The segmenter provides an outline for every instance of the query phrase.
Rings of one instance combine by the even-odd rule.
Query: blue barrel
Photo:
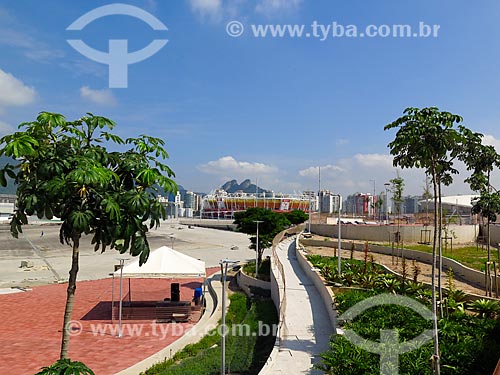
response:
[[[195,288],[194,292],[194,296],[195,300],[197,298],[201,298],[203,291],[202,293],[202,288],[200,287],[196,288]]]

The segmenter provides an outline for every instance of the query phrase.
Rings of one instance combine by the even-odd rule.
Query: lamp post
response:
[[[221,336],[222,340],[221,347],[221,375],[226,375],[225,369],[226,365],[225,356],[225,338],[227,329],[226,326],[226,280],[227,274],[228,264],[233,264],[238,262],[226,259],[220,261],[221,272],[222,276],[222,329]]]
[[[311,192],[309,192],[309,204],[308,215],[309,213],[308,222],[308,232],[311,233]]]
[[[390,183],[386,183],[384,184],[385,188],[385,197],[386,203],[385,201],[386,209],[386,224],[389,224],[389,220],[388,203],[388,189],[390,185]]]
[[[123,289],[122,285],[123,275],[123,270],[124,262],[130,258],[117,258],[117,259],[120,263],[120,275],[119,294],[120,298],[119,307],[119,328],[118,337],[122,337],[123,336],[122,327],[122,317],[123,297]]]
[[[264,221],[257,220],[252,221],[255,222],[257,226],[256,229],[256,259],[255,257],[256,263],[256,273],[255,275],[257,279],[258,274],[258,270],[259,266],[258,262],[259,248],[259,223],[261,223]]]
[[[376,186],[376,180],[374,179],[369,181],[372,182],[373,182],[373,193],[372,202],[373,216],[374,222],[376,219],[376,208],[375,204]]]
[[[341,275],[341,217],[342,201],[342,197],[339,193],[335,196],[338,197],[338,224],[338,254],[337,252],[338,258],[338,273],[340,277]]]

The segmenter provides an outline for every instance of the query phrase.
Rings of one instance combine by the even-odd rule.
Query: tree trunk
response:
[[[491,260],[491,249],[490,245],[491,237],[490,224],[490,220],[488,216],[487,223],[487,259],[489,263]]]
[[[487,220],[487,252],[488,262],[492,261],[491,260],[491,250],[490,243],[491,239],[490,226],[490,207],[489,203],[491,199],[491,196],[489,196],[488,200],[487,215],[488,213]],[[489,195],[491,191],[490,186],[490,174],[489,170],[487,176],[487,181],[488,185],[487,187],[488,195]]]
[[[434,232],[433,241],[432,264],[432,304],[433,326],[434,354],[433,369],[433,374],[440,375],[440,363],[439,344],[438,333],[437,312],[436,289],[436,283],[435,279],[436,273],[436,250],[438,238],[438,186],[437,188],[438,183],[435,170],[433,170],[433,176],[432,174],[434,193]]]
[[[68,354],[69,350],[69,344],[71,333],[71,325],[70,327],[74,302],[74,296],[76,289],[77,274],[79,269],[79,246],[80,234],[76,234],[73,238],[72,265],[69,274],[69,278],[67,290],[67,297],[66,301],[61,345],[60,359],[65,359],[69,358]]]
[[[443,221],[442,214],[442,199],[441,182],[439,178],[438,183],[438,205],[439,209],[438,218],[439,222],[438,229],[438,284],[439,299],[440,309],[440,316],[443,317],[443,305],[442,282],[442,225]]]
[[[490,222],[490,205],[489,203],[491,199],[490,192],[491,192],[490,185],[490,172],[488,171],[487,179],[488,205],[486,209],[487,215],[487,236],[486,240],[487,244],[487,260],[488,264],[485,268],[485,276],[487,277],[486,288],[486,295],[491,297],[493,288],[492,286],[491,270],[489,262],[491,261],[491,248],[490,244],[491,240]]]

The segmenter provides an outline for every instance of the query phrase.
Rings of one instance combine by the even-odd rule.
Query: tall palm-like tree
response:
[[[436,267],[439,273],[438,278],[440,299],[442,299],[441,284],[441,260],[442,256],[441,241],[441,185],[451,185],[453,179],[452,175],[459,173],[453,166],[453,162],[459,155],[461,140],[461,135],[453,126],[463,121],[462,117],[448,112],[441,112],[437,107],[421,108],[407,108],[402,117],[385,126],[384,130],[397,129],[395,139],[389,144],[390,152],[394,157],[393,164],[402,168],[423,168],[431,178],[434,194],[434,219],[435,227],[433,240],[432,295],[432,303],[434,342],[434,362],[433,370],[435,374],[440,374],[440,358],[437,319]]]
[[[171,178],[174,174],[170,168],[160,161],[168,157],[163,140],[143,135],[125,140],[107,131],[116,126],[114,122],[103,117],[88,114],[74,121],[68,121],[61,114],[41,112],[35,121],[20,125],[23,130],[0,138],[0,155],[11,157],[19,161],[17,166],[8,165],[0,170],[0,183],[6,185],[5,174],[15,179],[17,186],[17,207],[11,223],[11,233],[16,239],[31,215],[50,219],[55,216],[61,219],[60,242],[72,247],[72,260],[68,284],[61,343],[60,360],[68,359],[71,322],[79,263],[79,247],[83,235],[91,235],[95,250],[103,252],[108,248],[115,249],[121,253],[130,252],[132,256],[139,256],[140,265],[147,261],[150,250],[146,235],[147,230],[160,225],[160,220],[166,218],[166,211],[157,199],[160,186],[166,191],[175,191],[177,186]],[[117,144],[128,148],[126,152],[108,151],[104,145],[107,141],[110,148]]]

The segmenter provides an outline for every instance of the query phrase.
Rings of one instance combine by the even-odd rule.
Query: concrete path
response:
[[[295,240],[291,239],[283,242],[277,248],[278,257],[284,268],[286,284],[286,296],[285,323],[282,333],[282,342],[280,351],[270,367],[267,373],[278,374],[322,374],[324,372],[312,369],[313,364],[320,361],[319,354],[327,350],[330,336],[333,332],[333,328],[321,297],[313,284],[301,269],[296,257]]]

